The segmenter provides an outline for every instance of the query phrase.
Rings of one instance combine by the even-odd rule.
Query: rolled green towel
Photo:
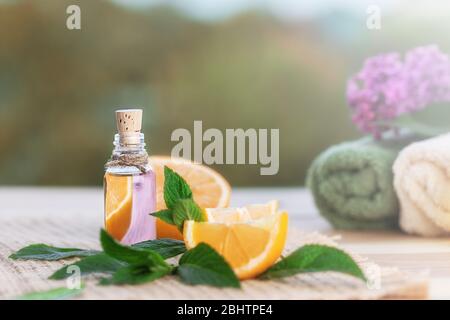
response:
[[[341,229],[386,229],[398,227],[399,204],[393,185],[393,178],[392,165],[399,151],[405,146],[419,138],[409,134],[398,137],[386,137],[382,140],[376,141],[371,137],[367,137],[354,141],[343,143],[329,148],[319,155],[313,162],[307,174],[307,185],[312,192],[316,204],[322,216],[326,218],[334,227]]]

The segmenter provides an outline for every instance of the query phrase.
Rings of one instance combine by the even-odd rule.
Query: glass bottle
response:
[[[154,217],[149,214],[156,210],[156,181],[154,172],[148,162],[148,156],[145,147],[144,134],[140,133],[142,118],[142,109],[137,109],[116,110],[116,119],[118,131],[114,138],[114,147],[110,161],[105,166],[104,186],[105,220],[105,227],[107,232],[120,242],[128,245],[156,238],[156,222]]]

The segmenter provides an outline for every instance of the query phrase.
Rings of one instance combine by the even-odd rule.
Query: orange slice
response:
[[[231,266],[239,279],[246,279],[253,278],[262,273],[275,263],[280,256],[285,245],[287,233],[288,221],[288,214],[285,212],[278,212],[266,217],[244,223],[226,223],[204,222],[186,221],[184,225],[184,240],[187,248],[190,249],[202,242],[207,243],[220,253]]]
[[[164,181],[164,166],[168,166],[184,178],[191,188],[195,202],[202,208],[209,207],[213,208],[218,207],[225,207],[229,204],[231,189],[227,181],[218,173],[209,167],[191,162],[191,161],[180,158],[173,158],[166,156],[154,156],[149,158],[149,162],[153,169],[156,175],[157,195],[157,210],[166,209],[163,195]],[[173,238],[182,240],[183,236],[175,226],[166,223],[157,218],[157,234],[158,238]]]
[[[209,222],[232,223],[241,222],[245,223],[254,220],[266,217],[274,214],[278,211],[279,204],[277,200],[273,200],[265,204],[255,204],[249,205],[239,208],[205,208],[205,216],[207,221]]]
[[[105,226],[108,233],[117,240],[119,241],[124,237],[127,232],[131,222],[132,204],[132,176],[123,176],[107,174],[105,176],[106,189],[105,208]]]

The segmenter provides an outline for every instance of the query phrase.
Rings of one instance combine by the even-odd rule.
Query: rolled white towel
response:
[[[450,235],[450,132],[434,138],[413,143],[401,151],[398,156],[393,165],[394,177],[394,186],[400,202],[400,227],[406,232],[426,236],[435,236]]]

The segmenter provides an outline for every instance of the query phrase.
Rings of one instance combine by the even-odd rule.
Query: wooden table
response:
[[[430,277],[430,299],[450,299],[450,238],[423,238],[407,235],[400,232],[389,231],[379,232],[363,232],[334,230],[324,219],[319,216],[309,192],[302,188],[237,188],[233,190],[232,205],[237,206],[253,203],[261,203],[274,199],[278,199],[282,208],[289,211],[291,224],[307,231],[317,231],[338,238],[343,247],[368,258],[381,265],[398,267],[404,270],[420,273],[428,272]],[[50,188],[20,187],[0,187],[1,216],[13,219],[17,217],[36,217],[41,213],[59,215],[67,215],[74,214],[95,216],[97,224],[102,225],[103,199],[103,191],[99,188]]]

